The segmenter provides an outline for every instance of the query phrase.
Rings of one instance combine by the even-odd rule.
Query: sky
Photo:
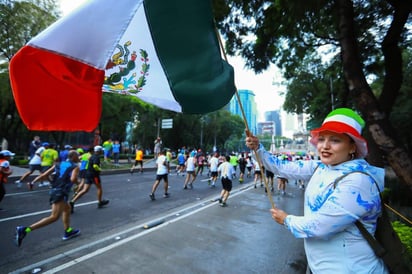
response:
[[[235,68],[235,84],[237,89],[245,89],[252,90],[255,94],[255,99],[259,113],[259,122],[264,120],[263,118],[264,112],[268,111],[277,110],[281,108],[284,99],[278,93],[286,89],[278,84],[282,81],[278,68],[272,65],[269,69],[262,73],[256,75],[253,71],[244,68],[244,61],[239,57],[228,57],[228,62]],[[63,16],[67,14],[88,0],[59,0],[61,9]]]

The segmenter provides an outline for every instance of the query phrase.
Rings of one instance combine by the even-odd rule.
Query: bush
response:
[[[403,244],[404,244],[409,255],[412,256],[412,227],[410,227],[405,224],[398,221],[393,221],[392,224],[400,239]]]

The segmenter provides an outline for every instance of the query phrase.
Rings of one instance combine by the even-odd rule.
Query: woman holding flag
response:
[[[341,108],[333,111],[327,116],[321,127],[311,131],[311,143],[316,146],[320,160],[304,161],[300,160],[294,162],[281,160],[266,151],[255,136],[246,137],[246,145],[255,151],[255,157],[259,157],[265,168],[284,178],[308,180],[309,182],[305,191],[304,216],[298,216],[289,214],[273,206],[271,213],[273,219],[280,224],[284,225],[295,237],[304,239],[304,245],[309,267],[312,273],[388,273],[383,261],[377,257],[355,224],[358,219],[373,236],[376,229],[377,219],[381,212],[379,190],[384,188],[384,170],[370,165],[363,159],[367,154],[367,141],[360,135],[365,122],[359,115],[350,109]]]

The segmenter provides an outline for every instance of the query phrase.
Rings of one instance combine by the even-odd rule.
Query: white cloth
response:
[[[217,172],[219,162],[218,158],[213,156],[210,160],[209,163],[210,167],[210,171],[213,172]]]
[[[40,156],[42,152],[43,152],[45,148],[43,147],[41,147],[37,149],[34,155],[30,161],[29,160],[29,165],[40,165],[41,163],[41,158]]]
[[[221,178],[226,177],[230,180],[234,179],[233,178],[233,175],[235,172],[233,165],[232,165],[228,162],[223,162],[218,168],[218,173],[219,171],[220,175]]]
[[[195,158],[191,156],[191,157],[188,158],[186,162],[186,171],[195,171],[196,167],[195,165],[196,161],[196,159]]]
[[[157,158],[156,162],[157,166],[157,175],[161,175],[168,174],[168,164],[167,159],[165,155],[161,155]]]

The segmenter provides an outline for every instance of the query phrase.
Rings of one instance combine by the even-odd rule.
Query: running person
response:
[[[226,202],[229,196],[232,189],[232,180],[234,173],[235,175],[235,170],[233,166],[230,162],[230,156],[227,156],[222,159],[224,159],[222,164],[218,167],[218,173],[220,173],[221,177],[222,187],[221,196],[219,200],[220,205],[221,207],[225,207],[227,206]]]
[[[270,185],[271,188],[271,192],[275,191],[274,190],[274,173],[269,170],[265,170],[266,180],[267,185],[268,189]],[[265,192],[267,192],[267,190],[265,187]]]
[[[135,169],[136,169],[139,164],[140,168],[140,173],[143,173],[143,158],[144,156],[143,151],[140,146],[138,146],[135,153],[135,162],[134,164],[131,168],[130,173],[133,174],[134,170]]]
[[[185,168],[185,166],[186,158],[183,150],[182,149],[179,153],[177,158],[178,162],[178,166],[177,175],[179,175],[179,174],[184,172]]]
[[[241,155],[238,159],[238,163],[240,172],[239,177],[239,182],[242,183],[243,183],[244,179],[244,176],[246,168],[246,160],[243,153],[241,153]]]
[[[29,171],[23,174],[21,178],[15,182],[19,188],[22,184],[25,179],[35,171],[38,170],[40,174],[42,174],[41,159],[40,154],[41,156],[41,154],[45,148],[42,146],[38,148],[35,153],[31,158],[29,162]],[[32,190],[33,188],[33,184],[34,183],[30,182],[28,183],[27,183],[29,190]]]
[[[59,164],[56,164],[42,174],[35,178],[33,182],[35,182],[46,178],[54,172],[56,172],[55,178],[52,182],[52,188],[50,191],[50,204],[52,205],[51,214],[49,217],[44,218],[37,222],[29,226],[16,226],[15,245],[20,246],[25,236],[32,231],[50,224],[58,220],[61,215],[64,227],[64,234],[61,240],[67,240],[80,234],[80,229],[73,229],[70,225],[70,206],[68,203],[68,197],[73,184],[77,181],[79,169],[78,165],[79,159],[79,155],[75,150],[71,150],[68,156],[68,160]]]
[[[186,171],[186,176],[183,189],[187,189],[188,185],[192,190],[193,186],[193,182],[195,181],[196,177],[196,165],[197,161],[195,156],[195,152],[193,151],[192,151],[189,158],[186,161],[185,167]]]
[[[76,201],[81,197],[88,192],[92,184],[96,185],[97,190],[98,208],[101,208],[109,203],[109,200],[102,200],[103,192],[100,175],[101,170],[100,163],[100,155],[103,151],[102,146],[94,146],[94,154],[90,157],[86,174],[86,178],[84,186],[72,199],[70,202],[72,213],[74,210],[74,206]]]
[[[211,187],[215,187],[215,184],[217,180],[218,176],[219,157],[219,155],[216,151],[213,156],[210,158],[209,163],[210,170],[211,174],[211,178],[209,179],[209,183],[211,183]]]
[[[253,166],[254,172],[254,188],[257,188],[257,182],[260,181],[260,186],[263,187],[263,184],[262,179],[260,166],[256,160],[252,159]]]
[[[155,199],[155,192],[161,180],[165,181],[164,182],[164,198],[168,198],[170,196],[168,192],[168,168],[169,164],[165,155],[165,151],[161,151],[158,156],[156,162],[157,166],[156,179],[152,187],[152,191],[149,195],[150,198],[153,202]]]

